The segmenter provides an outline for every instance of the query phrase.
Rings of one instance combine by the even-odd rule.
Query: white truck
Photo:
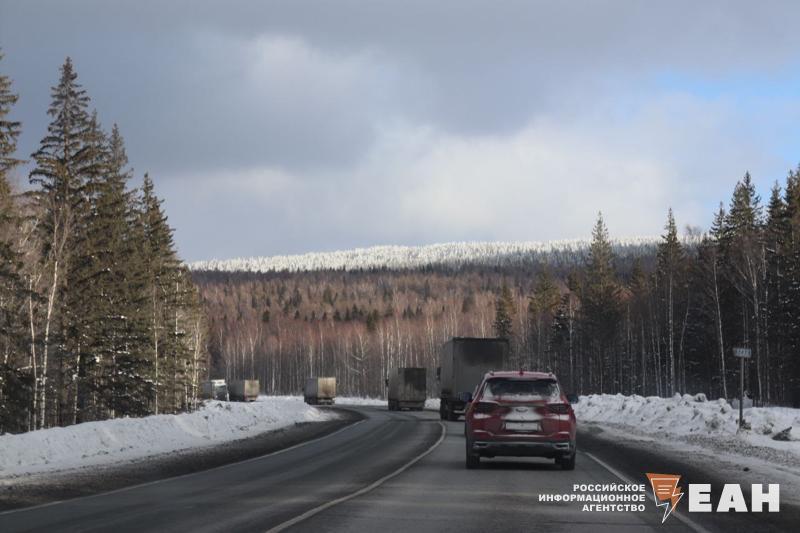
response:
[[[427,372],[426,368],[401,367],[393,370],[387,379],[388,393],[387,392],[388,404],[389,411],[405,409],[418,410],[423,410],[427,396]]]
[[[304,390],[304,401],[308,404],[313,405],[326,404],[330,405],[334,404],[336,393],[336,381],[335,377],[318,377],[314,378],[308,378]]]

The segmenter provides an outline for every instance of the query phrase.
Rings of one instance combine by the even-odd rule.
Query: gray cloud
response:
[[[25,122],[22,154],[32,153],[45,128],[49,88],[65,55],[70,55],[105,124],[120,123],[136,172],[151,171],[177,230],[177,241],[187,259],[280,253],[394,242],[407,244],[462,239],[551,239],[585,235],[597,210],[605,210],[613,232],[624,234],[659,232],[667,206],[672,205],[684,223],[706,224],[711,206],[728,195],[734,181],[748,168],[764,186],[794,164],[785,151],[788,139],[799,139],[797,97],[767,88],[800,87],[795,73],[800,35],[794,27],[800,7],[794,3],[673,2],[660,4],[633,2],[365,2],[24,1],[0,0],[0,44],[7,56],[0,67],[12,77],[22,97],[16,114]]]

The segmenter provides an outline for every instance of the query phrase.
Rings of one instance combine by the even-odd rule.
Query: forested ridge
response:
[[[663,236],[649,245],[613,247],[602,216],[598,218],[587,250],[561,251],[552,262],[545,256],[512,264],[436,265],[397,269],[384,268],[270,272],[192,271],[208,314],[212,377],[259,378],[268,393],[298,393],[307,375],[336,375],[341,394],[381,396],[387,370],[397,366],[426,366],[433,377],[441,344],[452,336],[503,336],[513,341],[512,367],[555,371],[568,389],[580,393],[599,392],[669,396],[679,392],[703,392],[712,397],[732,397],[738,393],[739,367],[731,351],[734,346],[751,347],[753,356],[745,372],[747,390],[761,404],[798,404],[800,396],[800,171],[791,171],[782,187],[776,182],[765,203],[758,194],[748,173],[736,183],[730,201],[720,206],[707,233],[690,228],[682,239],[671,210],[667,210]],[[429,378],[429,393],[436,394],[436,383]]]
[[[29,156],[31,170],[26,185],[13,180],[24,161],[16,152],[16,144],[23,125],[11,118],[18,97],[8,76],[0,76],[0,324],[0,434],[118,417],[177,412],[195,407],[199,381],[206,376],[205,322],[196,289],[175,251],[172,232],[151,179],[145,174],[141,188],[130,187],[133,176],[118,126],[105,131],[68,57],[51,92],[50,123],[35,153]]]

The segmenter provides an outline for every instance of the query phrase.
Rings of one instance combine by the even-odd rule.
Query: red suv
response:
[[[552,458],[565,470],[574,470],[576,454],[576,418],[567,396],[563,393],[556,377],[552,373],[530,372],[491,372],[485,375],[469,404],[465,414],[466,468],[478,468],[481,457],[508,456],[527,456]]]

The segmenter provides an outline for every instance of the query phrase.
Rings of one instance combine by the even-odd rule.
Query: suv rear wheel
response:
[[[560,457],[556,459],[556,463],[561,466],[563,470],[574,470],[575,468],[576,456],[576,452],[575,451],[568,457]]]
[[[480,455],[474,453],[471,449],[471,442],[466,438],[466,456],[465,465],[467,469],[474,469],[479,468],[480,464]]]

